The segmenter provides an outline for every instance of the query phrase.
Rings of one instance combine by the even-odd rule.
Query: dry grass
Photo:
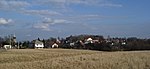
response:
[[[97,51],[79,50],[75,50],[69,49],[71,50],[59,49],[26,49],[20,50],[14,49],[12,50],[11,50],[0,52],[0,69],[150,69],[150,51],[145,51],[135,52],[137,51],[131,52],[103,52]]]

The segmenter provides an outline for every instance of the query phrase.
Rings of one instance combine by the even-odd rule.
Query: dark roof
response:
[[[38,40],[35,40],[34,43],[37,44],[42,44],[44,43]]]

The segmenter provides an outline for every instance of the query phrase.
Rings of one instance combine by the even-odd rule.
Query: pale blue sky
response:
[[[106,36],[109,35],[113,37],[132,37],[145,38],[149,38],[150,36],[150,8],[150,0],[0,0],[0,36],[4,36],[6,35],[15,33],[16,35],[18,40],[29,40],[38,38],[60,37],[65,37],[70,35],[89,34],[93,34],[102,35]]]

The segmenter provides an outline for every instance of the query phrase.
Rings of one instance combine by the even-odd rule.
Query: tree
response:
[[[3,45],[4,39],[1,37],[0,38],[0,49]]]
[[[46,42],[44,38],[42,41],[44,45],[44,48],[46,46]]]
[[[40,41],[40,38],[37,39]]]
[[[29,48],[30,46],[30,42],[29,41],[25,41],[22,43],[22,47],[20,48],[26,49],[24,48]]]

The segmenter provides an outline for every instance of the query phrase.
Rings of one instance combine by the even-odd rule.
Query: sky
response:
[[[116,37],[131,37],[146,38],[150,38],[150,0],[0,0],[0,37],[3,37],[11,34],[15,34],[17,38],[17,40],[21,41],[22,40],[30,40],[39,38],[44,39],[52,37],[66,37],[70,35],[90,34],[97,35],[109,36]]]

